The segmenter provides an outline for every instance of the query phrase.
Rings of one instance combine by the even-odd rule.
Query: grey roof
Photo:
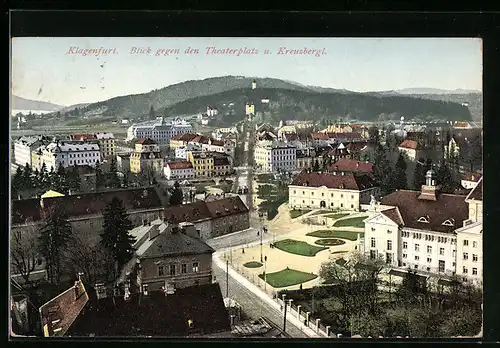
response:
[[[171,233],[167,230],[157,236],[154,239],[145,241],[143,245],[140,246],[136,252],[139,258],[150,258],[178,255],[189,255],[209,253],[213,253],[215,250],[199,239],[185,234],[180,231],[176,233]],[[162,229],[160,226],[160,232]]]

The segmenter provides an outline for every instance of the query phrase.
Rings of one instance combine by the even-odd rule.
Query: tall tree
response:
[[[421,161],[417,161],[415,167],[414,178],[413,185],[413,189],[417,191],[421,190],[421,186],[426,183],[425,182],[425,178],[426,170],[425,164],[420,162]]]
[[[130,171],[128,171],[124,173],[123,181],[123,185],[125,188],[129,187],[129,179]]]
[[[400,151],[397,161],[395,165],[394,178],[394,189],[407,189],[407,165],[406,160],[404,154]]]
[[[441,185],[441,191],[444,193],[453,193],[457,186],[453,176],[453,173],[450,171],[449,166],[447,161],[443,159],[443,160],[436,173],[437,179],[438,184]]]
[[[150,120],[154,120],[155,119],[155,115],[156,115],[155,111],[152,105],[151,104],[149,114],[149,118]]]
[[[403,280],[396,292],[396,297],[401,305],[402,304],[405,308],[413,304],[422,303],[422,297],[427,295],[427,287],[425,278],[418,275],[414,270],[408,269],[403,278]]]
[[[121,185],[120,177],[119,179],[117,172],[118,174],[116,159],[112,158],[110,166],[109,174],[108,179],[108,183],[111,188],[119,188]]]
[[[96,176],[95,180],[96,190],[98,190],[104,187],[105,185],[105,176],[102,170],[101,166],[99,162],[97,162],[95,166],[95,172]]]
[[[115,196],[106,207],[104,213],[104,217],[103,230],[101,234],[101,242],[104,248],[109,251],[115,264],[115,272],[113,278],[115,282],[119,273],[116,273],[127,263],[134,252],[132,246],[136,238],[130,235],[130,231],[133,227],[132,223],[129,219],[125,208],[122,201]]]
[[[393,185],[392,183],[393,177],[391,174],[391,164],[388,158],[387,149],[383,146],[378,143],[375,149],[374,162],[373,172],[375,181],[379,184],[383,195],[391,192]]]
[[[20,192],[22,191],[24,186],[23,171],[22,167],[18,166],[15,174],[12,179],[11,185],[12,193],[12,197],[16,199],[20,197]]]
[[[53,283],[58,284],[60,280],[61,272],[61,257],[72,234],[72,228],[67,219],[67,214],[63,208],[57,205],[56,204],[49,212],[45,223],[40,232],[39,241],[39,249],[46,262],[49,281]]]
[[[23,169],[23,176],[22,174],[23,181],[22,179],[23,185],[23,189],[27,190],[32,188],[33,181],[32,183],[32,175],[33,173],[32,168],[27,162]]]
[[[68,185],[69,189],[73,192],[79,192],[81,189],[81,180],[80,175],[78,169],[78,168],[75,164],[68,173]]]
[[[46,167],[45,161],[40,168],[39,175],[37,180],[38,180],[42,189],[47,190],[50,186],[50,181],[49,174],[47,170],[47,165]]]
[[[178,181],[175,181],[173,190],[172,191],[169,201],[170,205],[180,205],[183,203],[183,199],[184,197],[182,189]]]
[[[55,182],[54,188],[59,192],[63,193],[67,193],[69,189],[69,185],[68,174],[66,170],[62,164],[59,164],[55,177]]]
[[[318,172],[320,170],[320,166],[318,160],[319,159],[315,159],[313,166],[313,170],[314,172]]]
[[[33,221],[28,222],[28,228],[25,230],[11,230],[10,236],[11,240],[10,249],[10,260],[13,267],[13,272],[21,275],[26,285],[30,283],[30,274],[35,270],[37,263],[39,253],[37,240],[38,238],[38,232]]]

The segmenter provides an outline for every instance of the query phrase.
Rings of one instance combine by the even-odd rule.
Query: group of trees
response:
[[[33,223],[27,225],[31,227],[26,230],[16,230],[11,233],[11,262],[15,272],[21,275],[29,287],[31,273],[36,269],[36,265],[41,265],[41,256],[44,260],[49,283],[59,284],[63,276],[82,272],[84,280],[90,284],[94,283],[98,277],[104,277],[109,281],[116,281],[118,272],[129,260],[134,251],[132,246],[135,241],[129,232],[133,227],[121,200],[115,197],[106,207],[103,213],[104,219],[102,231],[100,235],[100,243],[92,244],[81,235],[74,234],[71,224],[68,220],[68,215],[64,207],[57,205],[50,207],[40,227]]]
[[[28,163],[23,167],[19,166],[16,171],[12,179],[11,190],[12,188],[12,197],[16,198],[25,196],[29,197],[48,190],[54,190],[63,194],[82,192],[82,181],[80,172],[77,166],[73,166],[65,168],[60,164],[56,171],[52,166],[49,171],[44,162],[40,169],[33,169]],[[104,188],[118,188],[122,187],[122,181],[118,175],[117,164],[115,159],[112,158],[109,171],[105,172],[103,171],[100,163],[97,163],[94,169],[95,173],[95,189],[98,190]],[[128,177],[124,179],[124,185],[128,187]]]
[[[34,170],[28,163],[23,167],[18,167],[14,176],[13,176],[11,185],[13,197],[18,197],[19,195],[26,194],[30,196],[34,193],[49,190],[54,190],[65,194],[70,191],[77,192],[80,190],[81,180],[77,167],[75,166],[68,168],[64,168],[61,164],[55,172],[52,166],[49,172],[44,162],[40,170],[36,169]]]
[[[335,284],[334,291],[330,292],[329,298],[322,303],[323,309],[330,312],[329,318],[337,318],[336,330],[357,334],[366,337],[376,337],[380,336],[389,337],[401,336],[418,337],[431,337],[470,336],[477,335],[481,329],[482,315],[480,304],[482,300],[482,294],[481,290],[454,277],[448,285],[448,291],[444,291],[444,285],[437,290],[431,290],[424,277],[419,276],[409,268],[405,274],[401,283],[397,285],[392,293],[383,292],[378,289],[378,275],[382,267],[382,263],[378,261],[372,261],[359,257],[347,263],[331,261],[322,265],[320,276],[328,283]]]

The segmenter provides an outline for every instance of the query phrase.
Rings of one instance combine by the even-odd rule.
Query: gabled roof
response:
[[[88,215],[102,214],[107,204],[115,197],[119,198],[123,203],[126,210],[131,211],[142,209],[163,209],[160,198],[154,188],[139,189],[130,189],[109,191],[74,195],[69,195],[62,197],[51,197],[43,199],[44,210],[41,209],[40,199],[36,198],[32,199],[18,200],[12,202],[12,224],[25,223],[27,219],[31,219],[36,222],[42,220],[42,212],[47,212],[57,205],[65,208],[69,218],[80,217]]]
[[[195,332],[201,332],[206,335],[219,332],[230,331],[229,315],[224,305],[220,287],[218,283],[204,285],[200,285],[176,290],[174,294],[166,295],[160,291],[152,291],[146,296],[142,294],[132,294],[129,300],[125,301],[122,296],[115,298],[115,306],[112,298],[97,299],[95,292],[91,293],[88,307],[68,333],[73,336],[88,336],[92,334],[96,336],[126,336],[130,337],[145,336],[156,336],[185,337],[191,335]],[[194,330],[189,330],[188,320],[193,320]]]
[[[142,138],[136,143],[138,144],[147,145],[151,145],[156,144],[156,142],[149,138]]]
[[[381,213],[397,224],[399,225],[397,226],[403,226],[404,224],[404,222],[398,208],[396,207],[393,208],[381,211]]]
[[[186,255],[193,255],[211,253],[216,251],[213,249],[200,239],[188,235],[180,231],[171,234],[168,230],[153,238],[155,239],[145,241],[138,249],[136,253],[139,259]]]
[[[89,297],[83,284],[81,281],[77,281],[74,286],[65,291],[40,307],[40,313],[45,337],[64,336],[65,334],[72,325],[88,301]]]
[[[321,172],[308,172],[304,170],[294,179],[291,185],[295,186],[318,187],[324,186],[333,189],[341,189],[361,191],[378,186],[372,178],[365,174],[357,175],[350,173],[346,173],[342,176],[340,172],[336,174]]]
[[[358,172],[363,173],[372,174],[373,170],[373,164],[369,162],[363,162],[352,159],[343,158],[334,163],[329,167],[329,171],[337,171],[354,172]]]
[[[171,138],[171,140],[179,140],[183,141],[188,142],[197,137],[197,134],[189,133],[185,133],[181,134],[178,134]]]
[[[419,148],[417,141],[412,140],[408,139],[405,139],[399,146],[399,148],[411,149],[415,150]]]
[[[356,139],[361,137],[359,133],[355,132],[346,132],[342,133],[327,133],[327,134],[330,139]]]
[[[193,168],[193,166],[191,162],[187,161],[176,161],[178,162],[173,162],[165,163],[165,167],[167,167],[167,166],[172,170],[185,169],[189,169]]]
[[[469,194],[466,198],[466,200],[475,200],[482,201],[483,199],[483,178],[481,177],[477,185]]]
[[[330,138],[327,133],[315,132],[317,133],[311,133],[311,138],[314,140],[329,140]]]
[[[436,201],[419,199],[421,191],[416,191],[398,190],[382,198],[380,203],[383,205],[397,207],[405,226],[412,228],[430,230],[440,232],[452,232],[457,228],[463,225],[463,221],[468,219],[468,206],[463,196],[447,194],[439,194]],[[454,219],[454,226],[450,226],[442,225],[444,221]],[[423,217],[429,222],[418,222]]]

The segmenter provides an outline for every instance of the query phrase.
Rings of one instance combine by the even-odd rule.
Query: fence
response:
[[[321,336],[326,337],[335,338],[338,336],[332,332],[331,327],[323,325],[320,318],[313,318],[310,314],[310,312],[306,312],[302,310],[300,305],[294,307],[293,302],[291,304],[289,300],[285,300],[287,307],[287,316],[292,316],[299,320],[302,324],[301,330],[306,327],[311,329]],[[275,300],[280,306],[281,312],[284,312],[284,301],[276,296]]]

